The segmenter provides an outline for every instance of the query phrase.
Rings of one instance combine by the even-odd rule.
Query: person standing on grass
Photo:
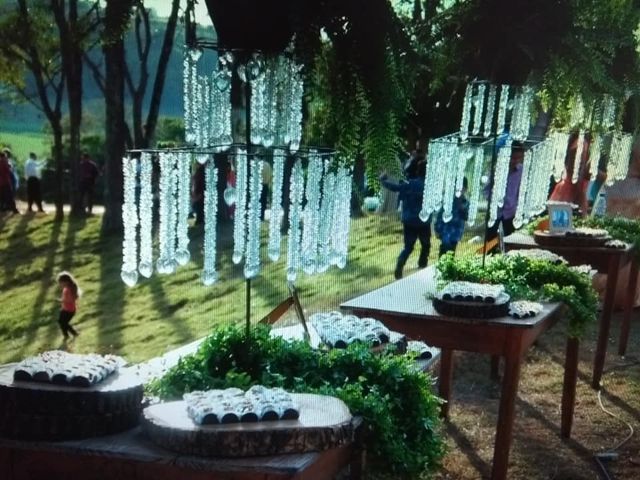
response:
[[[100,172],[95,162],[91,160],[87,152],[84,152],[79,165],[79,191],[84,209],[86,205],[86,212],[88,215],[92,215],[93,202],[93,198],[96,180]]]
[[[398,257],[394,274],[395,279],[402,279],[403,269],[407,260],[414,248],[416,240],[420,240],[421,248],[418,263],[418,268],[426,268],[430,250],[431,228],[430,224],[431,218],[424,222],[420,219],[419,214],[422,204],[426,164],[424,155],[418,153],[405,169],[408,180],[397,183],[389,181],[386,172],[380,176],[380,181],[384,187],[399,194],[399,199],[402,203],[402,209],[401,220],[403,224],[403,232],[404,246]]]
[[[74,337],[78,336],[78,332],[70,325],[70,321],[75,315],[77,307],[77,300],[81,295],[81,291],[75,278],[68,271],[64,271],[57,275],[58,284],[62,290],[62,295],[60,299],[61,305],[58,322],[60,326],[65,342],[69,337],[70,332]]]
[[[13,173],[5,152],[3,150],[0,154],[0,210],[8,210],[15,214],[20,214],[16,207],[13,186]]]
[[[450,251],[455,252],[457,245],[461,239],[464,232],[465,221],[467,221],[469,212],[469,202],[465,196],[468,186],[468,181],[465,176],[463,179],[463,187],[460,196],[453,199],[452,214],[452,219],[448,222],[444,222],[442,208],[438,213],[434,227],[436,234],[441,241],[439,252],[439,257]]]
[[[26,160],[24,168],[24,174],[27,184],[27,193],[28,211],[31,212],[34,202],[39,212],[44,213],[41,197],[41,165],[38,161],[35,153],[31,152],[28,159]]]

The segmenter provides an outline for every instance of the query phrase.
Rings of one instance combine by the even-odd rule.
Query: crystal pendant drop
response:
[[[288,234],[287,257],[287,268],[286,266],[287,280],[293,283],[297,277],[297,273],[300,267],[300,254],[301,232],[300,225],[302,213],[302,204],[304,192],[304,178],[303,169],[299,158],[295,163],[292,170],[290,186],[289,230]]]
[[[285,152],[281,149],[274,149],[273,156],[272,194],[269,224],[269,238],[267,251],[269,258],[273,261],[277,261],[280,256],[281,232],[281,228],[283,216],[282,199],[282,191],[284,175],[284,170]]]
[[[204,217],[205,215],[204,238],[204,266],[202,274],[202,281],[205,286],[209,286],[216,282],[218,278],[218,274],[216,270],[216,258],[217,240],[216,236],[218,195],[217,190],[218,173],[213,160],[205,165]]]
[[[140,194],[139,205],[140,227],[140,260],[138,266],[138,271],[143,277],[148,278],[152,275],[153,271],[152,245],[153,205],[152,180],[152,175],[153,167],[151,155],[146,152],[142,152],[140,160]]]
[[[135,285],[138,279],[137,264],[137,236],[138,216],[136,200],[136,181],[138,160],[130,157],[126,157],[122,159],[123,165],[123,180],[124,200],[122,210],[123,226],[124,230],[123,249],[123,261],[121,271],[121,277],[124,283],[131,287]]]
[[[247,181],[247,152],[243,149],[238,149],[235,158],[237,176],[236,179],[236,197],[234,217],[234,245],[232,257],[233,263],[238,264],[242,261],[245,249],[246,221]]]

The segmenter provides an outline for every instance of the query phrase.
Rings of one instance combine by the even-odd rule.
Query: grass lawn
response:
[[[72,346],[78,352],[115,352],[136,363],[206,335],[216,324],[245,321],[245,284],[241,268],[230,261],[231,224],[224,225],[219,234],[219,282],[207,288],[200,283],[202,233],[192,229],[192,261],[173,276],[155,276],[130,289],[120,281],[121,238],[100,239],[100,216],[54,223],[53,216],[0,216],[0,363],[15,361],[27,355],[62,345],[57,321],[59,291],[54,276],[64,268],[76,275],[84,294],[73,322],[81,334]],[[634,321],[626,359],[616,356],[618,322],[616,316],[606,363],[602,405],[620,418],[610,417],[599,406],[598,395],[589,387],[595,347],[596,325],[592,326],[581,344],[573,439],[563,440],[559,436],[565,333],[562,324],[553,328],[530,350],[522,368],[509,470],[509,480],[584,480],[598,478],[592,454],[615,447],[627,437],[628,425],[640,426],[640,326]],[[499,384],[489,379],[489,359],[482,355],[457,353],[451,416],[445,427],[449,451],[442,470],[434,477],[439,480],[475,480],[489,476],[499,401]],[[308,313],[337,307],[342,301],[390,282],[396,257],[401,245],[401,226],[397,220],[373,215],[353,220],[348,264],[344,270],[333,269],[318,277],[301,276],[298,285],[301,301]],[[269,261],[260,276],[252,282],[252,320],[257,321],[288,295],[282,260],[274,264]],[[621,457],[610,465],[616,479],[640,478],[640,441],[637,434],[617,450]],[[417,252],[407,264],[406,274],[416,270]],[[438,244],[434,238],[430,262],[434,262]],[[475,248],[467,243],[459,245],[458,253]],[[478,234],[469,229],[467,237]]]
[[[61,270],[69,270],[76,276],[83,292],[74,322],[81,334],[73,347],[80,352],[117,352],[135,363],[147,359],[206,335],[214,325],[226,322],[244,322],[246,285],[240,267],[231,263],[231,224],[224,225],[220,233],[219,262],[220,281],[207,288],[200,281],[202,233],[192,229],[192,261],[173,275],[143,279],[133,288],[127,288],[120,279],[121,238],[100,239],[100,217],[79,220],[67,219],[63,223],[54,222],[52,216],[24,216],[4,217],[0,222],[0,333],[4,347],[0,353],[0,362],[15,361],[29,354],[60,346],[61,335],[56,322],[60,295],[54,276]],[[364,217],[353,221],[352,244],[347,267],[343,270],[332,268],[325,275],[311,277],[301,274],[297,283],[302,304],[309,312],[336,308],[344,300],[390,282],[401,240],[401,225],[394,218]],[[268,261],[261,275],[251,283],[251,318],[256,322],[288,296],[285,278],[283,250],[282,259],[275,263]],[[409,274],[418,262],[416,251],[404,270]],[[432,259],[438,251],[434,245]]]
[[[43,160],[49,157],[51,148],[48,136],[42,133],[34,132],[25,132],[21,133],[4,131],[0,131],[0,144],[6,144],[10,146],[14,157],[22,165],[27,158],[30,152],[35,152],[39,159]]]

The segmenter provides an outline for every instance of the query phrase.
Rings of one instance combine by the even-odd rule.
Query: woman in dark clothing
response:
[[[402,203],[402,212],[401,219],[403,227],[404,246],[398,257],[394,275],[396,279],[402,278],[402,272],[407,260],[414,248],[416,240],[420,240],[421,248],[418,263],[419,269],[427,266],[430,248],[431,227],[430,223],[431,217],[425,223],[420,219],[419,214],[422,207],[424,180],[426,165],[423,156],[416,156],[405,170],[408,176],[408,180],[397,183],[389,181],[386,174],[381,174],[380,181],[384,187],[399,194],[399,199]]]

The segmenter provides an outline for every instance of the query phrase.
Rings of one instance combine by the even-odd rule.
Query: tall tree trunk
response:
[[[146,124],[146,128],[144,132],[144,141],[143,148],[149,148],[154,137],[158,119],[161,100],[166,76],[166,72],[171,54],[172,52],[180,4],[180,0],[173,0],[171,12],[167,21],[163,43],[158,63]]]
[[[65,0],[51,0],[51,6],[58,27],[60,40],[62,63],[66,78],[67,96],[69,111],[69,161],[71,176],[69,189],[72,215],[79,215],[83,213],[82,202],[79,190],[80,132],[82,120],[82,54],[80,28],[78,24],[78,0],[68,0],[68,15],[65,9]]]
[[[56,173],[55,180],[55,203],[56,209],[55,220],[62,220],[64,216],[64,212],[63,207],[64,203],[63,186],[63,134],[60,118],[58,115],[57,121],[49,118],[53,133],[53,140],[52,155],[54,160]]]
[[[107,81],[105,87],[105,119],[106,123],[105,140],[105,185],[104,198],[105,212],[103,216],[102,229],[102,234],[118,233],[122,231],[122,219],[121,212],[123,197],[122,172],[122,158],[125,152],[126,132],[124,105],[125,61],[123,35],[128,19],[131,2],[115,0],[107,0],[105,14],[105,29],[103,47],[105,62],[105,77]]]

